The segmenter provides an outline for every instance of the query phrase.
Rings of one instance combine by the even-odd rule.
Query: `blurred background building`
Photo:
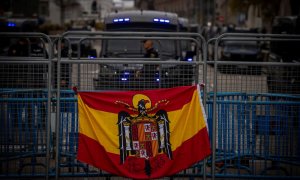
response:
[[[270,30],[272,20],[277,16],[299,16],[300,0],[237,0],[5,0],[0,2],[0,16],[2,24],[9,19],[16,24],[9,24],[13,26],[18,26],[20,19],[36,19],[38,24],[48,24],[47,26],[55,27],[59,28],[66,27],[80,28],[80,26],[93,26],[102,22],[104,17],[111,11],[119,11],[125,9],[133,9],[156,10],[175,12],[181,17],[187,18],[191,24],[197,24],[202,27],[207,26],[225,26],[232,25],[241,27],[266,29],[266,32]]]
[[[219,25],[219,26],[232,24],[236,26],[240,26],[250,28],[263,28],[270,29],[271,24],[272,20],[275,16],[286,16],[299,15],[300,1],[296,0],[275,0],[271,1],[265,0],[135,0],[135,6],[139,9],[149,9],[167,11],[176,12],[180,16],[185,17],[189,19],[190,23],[196,23],[202,26],[209,25]]]

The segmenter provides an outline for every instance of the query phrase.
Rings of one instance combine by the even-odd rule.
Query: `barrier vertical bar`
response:
[[[212,121],[213,119],[212,126],[212,146],[212,179],[214,180],[215,178],[215,170],[216,152],[216,133],[217,111],[217,76],[218,74],[217,70],[218,48],[219,39],[217,39],[215,40],[214,53],[214,75],[213,97],[213,114]]]
[[[201,46],[202,48],[202,52],[203,56],[202,57],[204,61],[203,64],[203,98],[203,104],[207,119],[208,122],[208,113],[207,109],[208,109],[206,105],[207,101],[207,91],[206,87],[207,81],[207,43],[205,39],[199,33],[198,37],[199,36],[202,42]],[[199,65],[200,67],[199,61],[200,63],[199,56],[199,50],[197,50],[196,57],[197,55],[196,61],[198,61],[198,62],[196,70],[197,71],[196,76],[198,80],[199,77]],[[203,166],[203,179],[206,180],[206,170],[207,158],[206,158],[202,161],[204,161]],[[207,127],[208,133],[209,131],[209,127]],[[195,46],[198,47],[198,44]],[[197,83],[199,83],[198,81]]]
[[[60,125],[60,73],[61,63],[60,65],[61,57],[61,49],[62,37],[59,37],[58,42],[58,48],[57,65],[57,74],[56,81],[57,85],[56,96],[57,97],[56,102],[56,128],[55,126],[56,132],[56,143],[55,141],[56,146],[55,163],[55,178],[58,179],[59,175],[59,147],[60,129],[59,131]]]
[[[47,86],[47,126],[46,124],[47,130],[47,135],[46,150],[47,148],[46,155],[46,179],[48,180],[49,178],[50,159],[50,148],[51,130],[50,131],[51,123],[51,105],[52,89],[51,85],[52,75],[52,61],[51,61],[53,57],[53,46],[51,41],[49,37],[48,38],[49,44],[50,44],[48,48],[49,55],[48,56],[48,76],[47,81],[48,79]]]

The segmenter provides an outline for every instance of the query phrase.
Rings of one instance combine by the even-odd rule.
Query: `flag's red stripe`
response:
[[[145,159],[132,157],[126,159],[125,164],[120,165],[120,156],[117,154],[107,153],[104,148],[96,141],[82,134],[79,134],[79,143],[78,154],[77,159],[81,161],[92,165],[108,172],[121,176],[126,176],[130,178],[143,179],[155,178],[159,178],[165,176],[169,176],[182,170],[187,168],[206,157],[211,153],[208,135],[205,127],[194,136],[190,139],[186,141],[179,147],[173,152],[173,160],[169,160],[165,154],[162,154],[155,157],[151,161],[152,172],[150,177],[145,174],[144,169]]]
[[[81,98],[85,104],[94,109],[114,113],[118,113],[122,110],[128,110],[128,109],[120,105],[115,104],[116,101],[122,101],[132,106],[132,97],[136,94],[143,94],[149,97],[151,101],[153,107],[158,101],[165,100],[172,100],[166,105],[160,103],[159,109],[163,109],[167,111],[171,111],[179,109],[190,101],[193,96],[193,94],[197,87],[195,86],[182,86],[184,87],[168,88],[155,90],[133,91],[126,91],[93,92],[79,92]]]

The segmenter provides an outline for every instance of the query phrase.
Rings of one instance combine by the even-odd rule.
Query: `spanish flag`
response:
[[[136,91],[83,92],[78,92],[79,126],[79,141],[77,159],[82,162],[89,164],[115,175],[138,179],[158,178],[175,174],[202,160],[211,154],[205,113],[203,107],[200,95],[199,86],[184,86],[180,87],[152,90]]]

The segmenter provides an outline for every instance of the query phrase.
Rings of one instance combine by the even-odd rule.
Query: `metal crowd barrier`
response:
[[[203,63],[199,61],[200,56],[204,60],[206,50],[197,51],[194,62],[186,62],[171,58],[163,61],[161,57],[157,58],[131,57],[96,57],[98,58],[83,57],[81,51],[77,52],[77,56],[57,57],[58,65],[57,72],[61,72],[59,64],[67,64],[73,69],[69,81],[80,90],[87,91],[124,90],[133,90],[150,89],[162,87],[172,87],[182,85],[191,85],[199,82],[199,68],[203,73]],[[57,103],[56,110],[60,123],[58,128],[57,135],[61,138],[56,145],[58,148],[56,156],[56,167],[60,167],[56,171],[56,176],[112,176],[112,175],[90,166],[81,163],[76,160],[76,148],[78,128],[77,125],[77,112],[76,105],[68,111],[68,107],[77,103],[76,95],[69,91],[59,90],[59,85],[57,92],[66,92],[64,93],[56,93]],[[85,41],[126,40],[133,40],[140,42],[146,39],[150,39],[154,41],[191,41],[195,43],[199,49],[201,47],[205,48],[205,42],[199,34],[179,33],[172,34],[168,33],[142,32],[114,32],[110,33],[106,32],[89,33],[83,32],[67,32],[56,42],[59,44],[65,40],[71,42],[77,39],[76,47],[81,47],[81,43]],[[133,78],[135,82],[126,81],[122,81],[120,75],[114,78],[110,78],[115,76],[115,72],[105,67],[128,67],[148,65],[155,65],[159,65],[160,69],[167,67],[180,66],[180,71],[173,71],[173,79],[167,82],[165,80],[162,72],[157,73],[159,81],[153,83],[149,76],[136,79],[129,74],[128,79]],[[189,176],[190,172],[201,168],[197,165],[191,169],[181,173],[177,176]],[[203,81],[204,77],[202,74],[200,80]],[[58,46],[58,52],[63,51]],[[69,48],[69,53],[73,50]],[[58,78],[57,82],[61,81]],[[193,174],[195,176],[200,174]]]
[[[118,82],[108,87],[97,85],[97,79],[109,84],[105,77],[113,76],[115,72],[100,69],[106,66],[124,66],[152,64],[158,64],[160,68],[172,65],[177,65],[190,68],[167,85],[162,81],[155,86],[146,86],[147,79],[141,78],[134,90],[201,83],[205,85],[202,94],[203,101],[206,108],[209,132],[213,153],[211,157],[194,165],[170,178],[194,177],[211,178],[246,178],[250,179],[273,178],[299,178],[300,143],[299,139],[300,133],[299,125],[300,99],[299,92],[296,91],[299,86],[295,82],[287,88],[282,86],[288,78],[297,83],[299,76],[298,70],[300,66],[297,62],[284,63],[280,62],[242,62],[220,61],[221,48],[217,44],[223,40],[253,41],[266,42],[274,41],[283,42],[297,41],[298,36],[247,34],[224,34],[217,38],[207,41],[214,44],[213,61],[207,61],[207,45],[202,36],[194,33],[140,33],[125,32],[119,33],[98,32],[94,33],[78,32],[68,32],[51,40],[44,34],[34,33],[25,34],[11,33],[0,33],[0,36],[26,37],[28,41],[32,37],[42,38],[42,43],[47,50],[48,56],[44,57],[14,57],[6,55],[0,56],[0,80],[5,83],[0,83],[0,119],[1,123],[0,132],[0,178],[45,177],[112,177],[113,175],[83,163],[76,160],[78,131],[78,115],[76,94],[72,90],[73,86],[85,91],[128,90],[134,84]],[[109,58],[101,56],[93,57],[81,53],[81,44],[85,41],[91,41],[95,44],[107,39],[136,40],[142,40],[146,39],[159,40],[193,41],[197,46],[196,61],[191,62],[173,61],[163,61],[158,58],[155,62],[139,57],[133,58]],[[61,44],[64,40],[72,44],[76,38],[77,53],[69,46],[68,50],[63,52]],[[284,77],[278,81],[270,78],[274,70]],[[186,84],[179,84],[185,78],[184,74],[194,79]],[[260,67],[251,69],[244,69],[244,65]],[[241,70],[232,67],[242,66]],[[27,75],[25,80],[19,81]]]
[[[276,58],[274,43],[288,43],[293,44],[300,41],[300,35],[287,35],[265,34],[225,33],[216,38],[209,40],[208,43],[213,43],[214,47],[213,55],[208,67],[208,74],[212,74],[212,77],[206,80],[212,84],[209,88],[209,100],[207,101],[210,132],[213,153],[210,161],[212,166],[211,173],[212,177],[245,178],[282,178],[286,177],[299,179],[299,151],[297,150],[300,145],[299,136],[299,113],[300,115],[299,102],[300,77],[299,70],[300,66],[299,57],[292,56]],[[264,52],[261,59],[257,59],[251,54],[250,60],[246,53],[242,56],[237,57],[232,50],[229,54],[221,44],[226,41],[235,42],[253,42],[271,46],[265,50],[261,50],[258,52]],[[247,52],[251,47],[242,49],[241,53]],[[231,57],[230,59],[223,58],[224,56]]]
[[[299,96],[276,94],[270,94],[230,93],[217,93],[217,98],[216,102],[217,106],[216,138],[215,161],[215,177],[225,177],[264,178],[268,178],[272,177],[276,178],[289,176],[290,177],[299,177],[299,158],[300,154],[298,149],[300,145],[299,140],[299,134],[300,128],[299,123],[300,101]],[[209,111],[208,118],[209,118],[210,136],[213,136],[212,123],[213,111]],[[211,99],[208,103],[210,107],[207,109],[211,110],[213,103],[213,93],[210,94]]]
[[[0,177],[12,177],[43,176],[49,172],[50,164],[50,152],[52,143],[50,136],[50,128],[51,86],[51,63],[49,55],[45,54],[50,51],[52,46],[46,46],[51,42],[47,35],[39,33],[0,33],[2,43],[8,45],[12,42],[16,41],[15,45],[10,47],[6,54],[1,54],[0,59],[0,119],[1,123],[0,138]],[[40,44],[42,48],[37,48]],[[14,40],[9,39],[14,37]]]
[[[6,92],[1,92],[1,158],[1,169],[4,174],[12,171],[18,174],[23,174],[24,172],[35,173],[46,172],[47,165],[45,159],[49,145],[47,145],[47,98],[46,93],[42,92],[36,93],[37,92],[16,91]],[[11,167],[10,163],[15,163],[17,167]]]

